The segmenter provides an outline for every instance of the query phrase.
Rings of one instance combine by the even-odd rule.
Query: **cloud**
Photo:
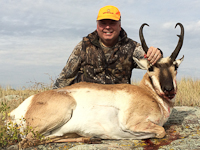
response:
[[[189,33],[193,33],[200,34],[200,20],[199,20],[195,22],[189,22],[191,23],[187,24],[186,29]]]

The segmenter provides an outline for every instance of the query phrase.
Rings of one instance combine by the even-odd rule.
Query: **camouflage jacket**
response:
[[[105,84],[111,84],[126,83],[130,84],[130,80],[133,68],[137,68],[138,67],[132,58],[133,56],[140,59],[144,57],[144,52],[140,44],[127,37],[126,32],[122,29],[120,33],[120,39],[116,45],[110,48],[103,47],[100,41],[98,36],[97,31],[95,31],[87,36],[83,38],[83,39],[75,48],[69,58],[66,65],[63,69],[53,86],[53,88],[59,88],[83,81],[90,82]]]

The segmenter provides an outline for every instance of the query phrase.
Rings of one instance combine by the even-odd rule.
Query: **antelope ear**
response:
[[[147,59],[140,59],[140,60],[135,57],[133,57],[133,60],[136,62],[140,69],[147,70],[148,70],[148,63]]]
[[[183,57],[174,61],[173,64],[176,64],[177,66],[178,67],[184,59],[184,54]]]

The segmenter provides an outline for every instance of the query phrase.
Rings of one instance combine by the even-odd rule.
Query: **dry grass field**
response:
[[[5,131],[5,126],[4,122],[7,117],[8,112],[9,112],[15,108],[28,97],[34,94],[48,90],[52,88],[53,81],[48,85],[46,85],[42,83],[38,83],[36,82],[32,84],[34,85],[28,88],[24,87],[18,89],[14,89],[10,87],[2,88],[0,85],[0,141],[4,141],[0,143],[0,147],[13,144],[14,141],[16,141],[13,137],[10,140],[8,136],[5,139],[4,134],[8,131]],[[200,107],[200,80],[198,79],[186,78],[182,78],[182,79],[178,81],[178,91],[176,97],[175,106],[195,106]],[[140,82],[135,82],[133,84],[137,84]],[[13,130],[18,130],[16,129],[15,129]]]
[[[200,107],[200,80],[198,79],[187,78],[183,78],[179,81],[178,82],[178,93],[177,91],[175,106],[196,106]]]

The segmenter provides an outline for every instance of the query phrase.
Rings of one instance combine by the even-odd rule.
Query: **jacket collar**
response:
[[[95,31],[89,34],[88,33],[87,39],[88,37],[92,44],[93,44],[98,47],[101,47],[99,41],[99,37],[97,32],[95,29]],[[121,43],[127,39],[127,34],[123,28],[122,27],[119,35],[121,37],[119,42],[118,43],[119,45],[123,44]]]

